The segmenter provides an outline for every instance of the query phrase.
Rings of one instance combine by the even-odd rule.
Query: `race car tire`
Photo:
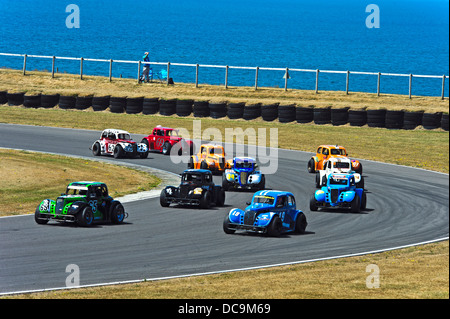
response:
[[[312,196],[311,194],[309,206],[310,207],[310,211],[317,211],[318,209],[317,202],[315,198],[315,197],[314,193]]]
[[[234,234],[235,232],[235,230],[234,229],[230,229],[229,226],[230,220],[229,222],[229,217],[230,216],[226,215],[223,222],[223,229],[226,234]]]
[[[404,113],[403,124],[402,129],[408,130],[412,130],[421,125],[422,125],[422,122],[423,112],[406,112]]]
[[[176,100],[172,99],[168,99],[170,100],[160,100],[159,103],[159,112],[161,115],[168,116],[174,115],[176,112]]]
[[[143,152],[139,153],[139,157],[142,159],[144,159],[148,158],[148,156],[149,152],[147,151],[145,152]]]
[[[37,94],[35,95],[24,95],[24,101],[23,103],[24,107],[35,108],[39,108],[41,105],[41,94]]]
[[[226,175],[227,174],[223,174],[222,177],[222,188],[224,191],[228,191],[230,189],[230,185],[231,183],[227,180]]]
[[[367,110],[367,125],[370,127],[385,127],[386,110],[383,110],[377,109],[375,110]]]
[[[201,199],[200,200],[200,208],[205,209],[206,209],[210,208],[211,200],[211,193],[209,191],[205,190],[202,195]]]
[[[309,173],[315,173],[316,169],[315,171],[315,162],[313,158],[311,158],[308,162],[307,169]]]
[[[367,197],[366,192],[363,192],[362,194],[361,205],[360,209],[363,210],[365,210],[367,206]]]
[[[162,154],[165,155],[170,155],[170,153],[172,146],[169,142],[166,141],[163,145],[162,150]]]
[[[160,194],[160,205],[163,207],[169,207],[170,205],[171,204],[167,201],[165,189],[163,189]]]
[[[79,110],[83,110],[87,109],[92,106],[92,96],[77,96],[75,104],[75,108]]]
[[[159,99],[157,98],[144,98],[143,101],[143,107],[142,112],[144,115],[155,114],[159,112]]]
[[[37,224],[44,225],[48,223],[49,219],[42,216],[42,215],[39,210],[39,206],[38,206],[35,211],[35,216],[34,214],[35,221]]]
[[[223,207],[225,202],[225,190],[220,187],[220,186],[216,188],[216,201],[215,203],[217,207]]]
[[[24,97],[25,93],[26,92],[12,93],[7,92],[6,95],[7,101],[9,106],[15,106],[22,105],[24,101]]]
[[[124,155],[124,151],[121,145],[116,145],[116,148],[115,146],[113,154],[114,158],[118,159],[123,157]]]
[[[296,107],[296,119],[297,123],[309,123],[313,121],[314,119],[314,109],[311,107]]]
[[[193,107],[194,118],[195,117],[208,117],[210,114],[209,103],[206,101],[195,101]]]
[[[351,212],[354,213],[359,213],[360,211],[361,206],[360,199],[360,198],[356,193],[352,201],[351,202]]]
[[[282,225],[281,219],[278,217],[280,216],[274,215],[267,229],[267,232],[268,236],[273,237],[279,237],[281,233],[281,229]]]
[[[320,177],[320,173],[318,172],[316,172],[315,182],[316,186],[316,188],[320,188],[322,184],[321,181]]]
[[[404,117],[404,111],[398,110],[387,110],[386,113],[385,123],[385,127],[389,129],[400,129],[403,127]]]
[[[314,108],[314,123],[320,125],[328,124],[331,123],[331,109],[328,107],[324,107],[326,108]]]
[[[331,109],[331,123],[333,126],[337,126],[344,125],[348,123],[348,107],[344,107],[346,108],[339,108]]]
[[[204,161],[203,160],[200,164],[200,169],[208,169],[209,168],[207,163]]]
[[[58,104],[60,109],[74,109],[76,104],[76,96],[60,96],[59,98],[59,102]]]
[[[261,116],[264,121],[273,121],[277,119],[278,117],[278,110],[279,104],[275,103],[277,104],[263,105],[261,107]]]
[[[94,111],[102,111],[106,110],[109,106],[110,102],[110,96],[101,96],[97,97],[95,95],[92,99],[92,107]]]
[[[228,104],[227,117],[230,119],[239,119],[243,118],[245,103],[241,102],[242,103],[230,103]]]
[[[258,190],[264,190],[265,188],[265,175],[263,175],[262,174],[261,179],[260,183],[257,186]]]
[[[294,232],[298,234],[304,234],[307,226],[307,222],[306,217],[304,214],[305,213],[299,213],[296,220]]]
[[[88,227],[92,225],[94,220],[94,216],[92,210],[90,206],[85,206],[77,215],[77,224],[83,227]]]
[[[424,113],[422,119],[422,127],[429,130],[439,128],[441,125],[441,121],[442,113],[438,112],[439,113]]]
[[[176,114],[181,117],[185,117],[191,115],[191,114],[193,110],[193,105],[194,101],[192,100],[177,100],[176,103]]]
[[[128,114],[138,114],[142,112],[143,108],[143,97],[138,97],[134,98],[127,98],[126,101],[126,105],[125,112]]]
[[[367,112],[364,110],[351,110],[351,108],[348,112],[348,122],[350,125],[351,126],[363,126],[367,124]]]
[[[92,152],[94,156],[100,156],[101,154],[101,147],[99,142],[95,142],[92,148]]]
[[[122,224],[125,218],[125,211],[123,205],[119,202],[113,202],[110,209],[110,219],[113,224]]]

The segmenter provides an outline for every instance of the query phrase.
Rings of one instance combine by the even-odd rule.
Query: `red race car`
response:
[[[141,143],[146,144],[148,147],[149,151],[157,151],[162,153],[165,155],[169,155],[172,148],[175,144],[180,143],[180,148],[178,152],[178,156],[184,153],[193,154],[193,141],[185,139],[180,136],[178,130],[171,128],[163,127],[159,125],[153,129],[151,134],[146,137],[142,139]]]

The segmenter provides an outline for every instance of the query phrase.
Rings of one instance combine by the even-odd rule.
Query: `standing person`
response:
[[[150,64],[144,64],[143,70],[142,81],[144,81],[148,83],[149,81]],[[143,62],[150,62],[149,56],[149,52],[145,52],[143,58]]]

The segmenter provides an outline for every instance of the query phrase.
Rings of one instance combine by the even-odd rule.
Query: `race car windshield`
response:
[[[66,195],[86,195],[87,193],[87,188],[79,187],[68,187],[66,191]]]
[[[215,154],[222,155],[223,153],[223,149],[219,147],[215,147],[210,149],[210,154]]]
[[[344,150],[342,149],[331,149],[331,155],[344,155],[344,156],[346,155]]]
[[[175,130],[168,130],[167,132],[166,130],[166,135],[168,136],[177,137],[179,136],[177,131]]]
[[[194,182],[201,182],[202,178],[201,179],[201,175],[195,174],[185,174],[182,179],[183,181]]]
[[[131,140],[131,136],[129,134],[121,133],[122,134],[118,134],[118,138],[124,140]]]
[[[335,164],[335,168],[346,169],[350,168],[349,167],[349,163],[337,162]]]
[[[245,163],[246,162],[236,162],[236,165],[235,163],[236,168],[252,168],[253,164],[254,163],[249,162]]]
[[[253,203],[257,203],[273,205],[274,201],[274,197],[266,196],[255,196]]]
[[[347,185],[347,179],[343,178],[330,178],[330,184],[333,185]]]

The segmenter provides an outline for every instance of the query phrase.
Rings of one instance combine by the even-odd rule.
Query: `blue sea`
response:
[[[145,51],[149,51],[151,61],[161,62],[239,66],[331,70],[433,75],[449,75],[449,2],[445,0],[259,0],[150,0],[146,1],[100,0],[0,0],[0,52],[11,53],[123,60],[140,60]],[[442,79],[413,78],[412,94],[441,96]],[[382,76],[381,93],[408,94],[409,77]],[[350,75],[349,91],[377,92],[377,77],[366,75]],[[255,70],[229,69],[228,86],[253,86],[255,82]],[[290,72],[288,88],[315,90],[315,73]],[[319,90],[345,90],[346,75],[320,73]],[[259,70],[259,87],[284,87],[283,71]],[[199,68],[199,83],[225,84],[225,72],[223,68]],[[195,67],[172,66],[169,73],[175,82],[195,83]],[[108,76],[109,63],[84,62],[84,74]],[[113,65],[113,77],[137,77],[137,65]],[[71,3],[79,7],[80,28],[68,28],[65,21],[70,14],[65,9]],[[368,4],[376,4],[379,9],[379,28],[368,28],[366,20],[373,12],[365,12]],[[51,60],[28,58],[27,70],[51,70]],[[0,67],[22,69],[23,58],[0,56]],[[79,61],[57,61],[58,72],[79,73]],[[449,95],[450,80],[446,79],[445,97]],[[152,65],[154,73],[165,67],[161,65]]]

